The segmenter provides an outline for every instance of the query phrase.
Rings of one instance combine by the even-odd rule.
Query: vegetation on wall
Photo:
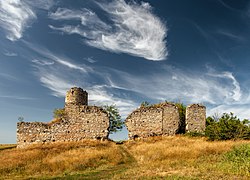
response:
[[[184,103],[179,102],[178,103],[174,103],[178,108],[179,115],[180,121],[179,133],[183,134],[185,133],[186,123],[186,105],[182,104]]]
[[[65,109],[63,108],[57,108],[59,109],[54,109],[53,113],[53,117],[56,118],[58,118],[59,119],[64,117],[65,115]]]

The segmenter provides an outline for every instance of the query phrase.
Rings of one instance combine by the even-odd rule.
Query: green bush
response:
[[[140,106],[141,107],[149,107],[150,105],[150,103],[146,101],[143,101]]]
[[[240,139],[250,139],[250,129],[249,122],[250,121],[246,120],[241,121],[236,115],[235,117],[233,113],[227,114],[229,113],[225,113],[217,120],[211,117],[209,117],[207,118],[205,134],[208,138],[210,140],[224,140],[235,139],[233,140]]]
[[[57,108],[59,109],[55,109],[53,112],[53,117],[56,118],[63,118],[65,115],[65,109],[63,108]]]

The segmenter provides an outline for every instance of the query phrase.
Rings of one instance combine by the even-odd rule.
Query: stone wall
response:
[[[85,105],[87,100],[86,93],[80,89],[72,88],[67,93],[65,107],[65,116],[62,118],[50,123],[32,122],[21,122],[17,123],[17,143],[18,147],[24,147],[31,144],[38,143],[54,142],[75,141],[80,141],[84,139],[107,139],[108,137],[109,119],[108,115],[102,108],[95,106],[89,106]],[[82,95],[84,97],[78,97]]]
[[[166,135],[173,135],[177,133],[179,129],[180,123],[180,121],[178,107],[171,103],[164,103],[162,107],[163,111],[163,134]]]
[[[179,114],[178,109],[174,104],[168,103],[164,103],[157,106],[143,107],[141,107],[136,110],[129,115],[125,121],[127,128],[129,132],[128,137],[129,135],[129,139],[133,139],[138,137],[146,137],[158,135],[172,135],[176,134],[179,128]]]
[[[205,130],[206,120],[206,107],[202,105],[198,104],[194,104],[187,106],[186,111],[186,132],[203,132]]]
[[[31,144],[38,143],[54,142],[73,141],[80,141],[84,139],[108,139],[109,118],[107,113],[102,108],[95,106],[88,106],[88,94],[80,88],[73,87],[67,93],[65,99],[65,114],[63,117],[49,123],[35,122],[21,122],[17,123],[17,143],[18,147],[24,147]],[[174,103],[161,103],[160,104],[152,105],[148,107],[140,107],[130,114],[125,121],[125,123],[129,132],[129,139],[161,135],[174,135],[178,133],[183,122],[180,120],[178,108]],[[206,107],[198,104],[191,104],[186,109],[186,132],[201,132],[205,130],[206,114]]]

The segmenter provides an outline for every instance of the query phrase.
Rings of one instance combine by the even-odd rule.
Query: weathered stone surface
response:
[[[191,104],[193,105],[189,105],[186,109],[186,132],[203,132],[205,130],[206,118],[206,107],[202,105],[198,104]]]
[[[129,139],[133,139],[139,137],[146,137],[158,135],[173,135],[177,133],[179,128],[179,114],[178,109],[174,104],[168,103],[163,103],[158,106],[142,107],[141,107],[137,109],[129,115],[125,121],[127,128],[129,132]]]
[[[52,142],[73,141],[80,141],[84,139],[104,139],[108,138],[109,119],[108,115],[102,108],[95,106],[87,106],[87,92],[79,88],[71,88],[67,93],[65,103],[65,117],[54,122],[49,123],[33,122],[21,122],[17,123],[17,143],[18,147],[24,147],[31,144],[38,143]]]
[[[102,108],[95,106],[88,106],[88,94],[80,88],[73,87],[67,92],[65,100],[65,108],[64,106],[65,113],[64,117],[48,123],[36,122],[21,122],[17,123],[17,143],[18,147],[24,147],[31,144],[38,143],[72,141],[80,141],[84,139],[104,139],[108,138],[109,118],[107,113]],[[140,138],[159,135],[174,135],[178,133],[181,126],[181,122],[179,116],[178,107],[172,103],[162,103],[146,107],[140,107],[130,114],[125,121],[129,134],[129,139]],[[186,132],[201,132],[205,130],[206,114],[206,107],[198,104],[191,104],[186,109]]]
[[[76,105],[88,105],[88,93],[82,89],[77,87],[74,87],[72,88],[68,91],[67,91],[65,99],[65,105],[75,104]]]

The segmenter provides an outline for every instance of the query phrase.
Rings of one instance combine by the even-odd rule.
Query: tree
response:
[[[19,118],[18,116],[18,121],[20,122],[24,122],[24,117],[20,116]]]
[[[124,123],[122,122],[121,117],[117,108],[115,105],[109,105],[111,106],[106,105],[102,107],[104,108],[103,109],[108,113],[109,119],[109,133],[111,134],[115,132],[120,131],[123,127]]]
[[[149,107],[150,105],[150,103],[146,101],[143,101],[140,106],[141,107]]]
[[[250,139],[250,130],[249,121],[247,120],[240,121],[240,119],[232,113],[223,113],[223,114],[218,120],[211,118],[213,117],[208,117],[206,123],[207,128],[206,126],[205,134],[209,139],[210,140],[220,140],[239,139]]]
[[[177,106],[179,114],[180,122],[179,133],[183,134],[184,132],[185,134],[186,122],[186,107],[183,103],[179,102],[175,103],[176,107]]]
[[[59,119],[64,117],[65,115],[65,109],[63,108],[57,108],[59,109],[54,109],[53,113],[53,117],[55,118],[59,118]]]

